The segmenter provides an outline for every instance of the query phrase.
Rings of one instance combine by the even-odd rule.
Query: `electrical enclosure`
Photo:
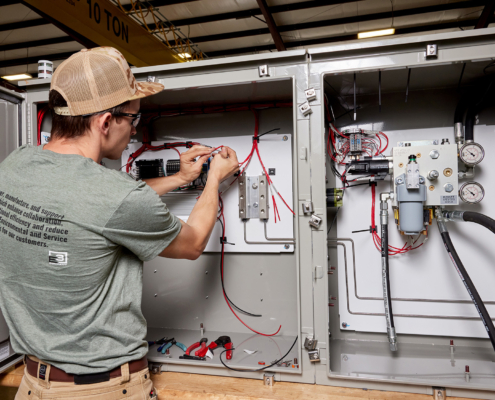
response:
[[[493,196],[493,108],[481,111],[474,139],[484,147],[486,157],[475,170],[477,180],[484,188],[487,199],[473,206],[461,203],[456,190],[468,180],[457,178],[465,165],[458,164],[453,122],[454,109],[464,90],[484,75],[484,69],[495,57],[495,29],[490,28],[478,31],[455,32],[345,44],[328,47],[174,65],[134,69],[138,81],[154,76],[167,90],[142,102],[142,112],[171,112],[168,118],[159,118],[151,124],[154,143],[190,140],[217,146],[228,143],[243,156],[251,149],[255,125],[253,113],[249,109],[229,111],[229,107],[250,104],[265,105],[259,109],[259,134],[279,127],[267,137],[274,141],[271,148],[260,139],[259,149],[266,167],[276,170],[272,180],[294,211],[294,216],[278,201],[282,221],[275,223],[270,209],[268,237],[281,237],[280,244],[248,246],[243,231],[244,224],[239,215],[239,187],[232,185],[225,240],[236,245],[225,244],[225,286],[236,304],[263,317],[241,316],[248,325],[267,334],[283,326],[275,337],[257,336],[235,319],[223,297],[220,279],[220,230],[214,231],[208,251],[196,261],[156,259],[144,265],[143,311],[148,323],[148,341],[168,336],[188,345],[204,336],[211,341],[222,335],[230,335],[236,348],[228,366],[251,370],[284,356],[297,336],[299,340],[286,359],[298,359],[298,367],[274,366],[275,380],[433,394],[433,386],[447,387],[447,395],[495,399],[495,355],[474,307],[441,242],[435,220],[429,212],[423,216],[429,240],[423,234],[414,245],[420,248],[390,257],[390,276],[399,351],[391,353],[388,345],[384,312],[380,258],[370,234],[372,194],[368,183],[336,192],[342,185],[330,168],[330,158],[326,155],[329,114],[337,129],[355,129],[385,132],[390,142],[383,156],[394,157],[391,173],[376,185],[376,203],[381,192],[395,192],[398,179],[413,154],[419,167],[417,181],[426,188],[425,207],[443,205],[450,209],[477,210],[491,217],[495,215]],[[448,223],[452,238],[490,313],[495,314],[492,286],[495,276],[492,266],[494,237],[478,225]],[[219,361],[219,350],[211,361],[179,360],[180,350],[174,346],[168,356],[150,348],[149,359],[163,370],[261,379],[264,372],[237,372],[226,369]],[[49,80],[26,83],[27,94],[23,143],[35,143],[36,108],[48,100]],[[191,192],[170,195],[164,200],[185,219],[197,197]],[[409,239],[397,230],[394,198],[388,223],[390,244],[399,248]],[[263,219],[252,217],[246,224],[253,241],[266,241]],[[342,207],[327,208],[327,188],[343,197],[334,202]],[[354,137],[353,152],[366,149],[366,134]],[[246,177],[258,179],[264,176],[262,167],[255,162]],[[146,152],[148,159],[178,158],[169,150],[170,155]],[[425,58],[426,45],[437,45],[437,57]],[[122,168],[121,161],[105,161],[108,168]],[[143,142],[141,130],[135,143],[130,143],[129,152]],[[427,176],[434,169],[440,174],[430,182]],[[276,103],[290,103],[291,107],[271,107]],[[378,205],[374,214],[379,226],[380,217]],[[429,155],[436,149],[441,154],[437,159]],[[310,101],[304,92],[313,89]],[[216,113],[200,112],[213,107]],[[192,108],[199,112],[181,115]]]

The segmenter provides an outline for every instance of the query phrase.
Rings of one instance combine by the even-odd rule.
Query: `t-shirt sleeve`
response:
[[[156,192],[143,182],[138,187],[131,191],[121,203],[106,224],[103,230],[103,235],[109,240],[130,250],[143,261],[148,261],[159,255],[177,236],[181,229],[181,224],[179,219],[169,211]]]

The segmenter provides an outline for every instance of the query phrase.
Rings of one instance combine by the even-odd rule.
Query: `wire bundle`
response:
[[[41,145],[41,134],[42,124],[44,117],[46,113],[49,109],[48,107],[44,107],[40,109],[37,114],[37,144],[38,146]]]

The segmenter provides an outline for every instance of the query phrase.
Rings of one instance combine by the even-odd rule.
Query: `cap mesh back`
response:
[[[77,103],[91,103],[93,99],[89,85],[85,75],[84,66],[82,62],[66,62],[65,65],[60,65],[56,81],[57,88],[69,104],[73,104],[77,109]]]
[[[98,54],[90,54],[89,63],[96,83],[97,83],[96,87],[101,105],[105,108],[110,108],[122,103],[132,95],[129,86],[127,78],[124,73],[120,68],[115,60],[106,56]]]

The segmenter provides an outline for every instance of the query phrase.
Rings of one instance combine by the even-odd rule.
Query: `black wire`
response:
[[[232,368],[228,366],[224,363],[222,359],[222,355],[226,352],[235,350],[235,348],[229,349],[224,350],[220,355],[219,358],[222,364],[227,368],[234,371],[241,372],[254,372],[264,370],[271,367],[275,365],[284,359],[292,350],[296,343],[298,339],[297,335],[296,338],[294,342],[286,354],[282,357],[270,365],[257,369],[252,370],[250,369],[244,369],[246,370]]]
[[[280,130],[280,128],[277,128],[273,129],[257,136],[257,138],[259,138],[264,135],[265,135],[274,131]]]
[[[256,317],[262,317],[262,315],[258,314],[254,314],[246,311],[240,308],[233,303],[228,296],[225,289],[223,276],[222,272],[223,266],[222,262],[222,258],[220,258],[220,273],[222,289],[225,296],[231,305],[240,312],[241,312],[249,316]],[[225,228],[223,223],[221,219],[218,219],[222,227],[222,254],[225,244],[224,242],[225,238]],[[223,210],[223,203],[222,201],[220,212]]]
[[[342,207],[339,207],[336,212],[332,222],[327,232],[327,237],[330,232],[337,218],[337,216],[339,212]]]

